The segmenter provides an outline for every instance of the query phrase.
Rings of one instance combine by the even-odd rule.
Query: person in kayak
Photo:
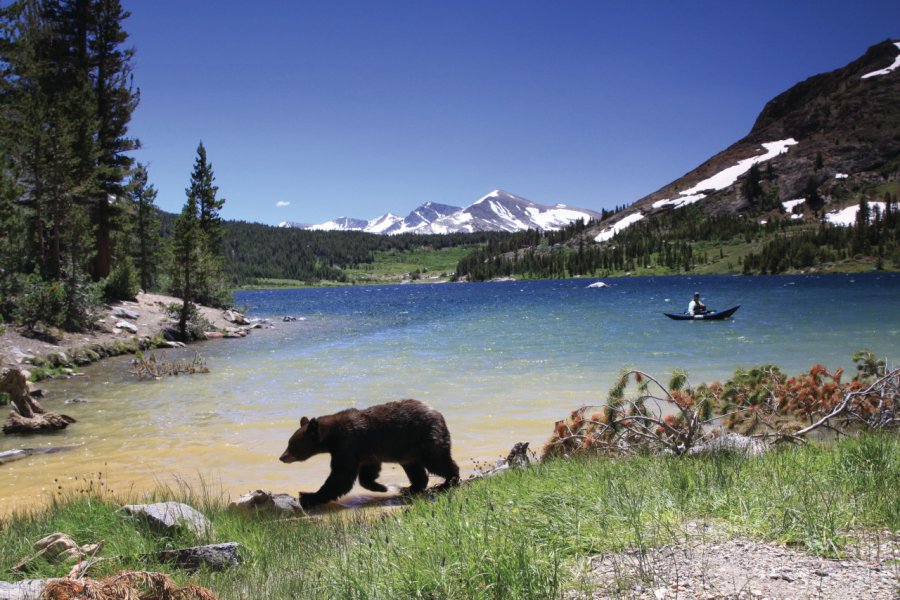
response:
[[[693,297],[689,304],[688,311],[689,315],[696,315],[703,314],[707,312],[707,307],[701,301],[699,292],[694,292]]]

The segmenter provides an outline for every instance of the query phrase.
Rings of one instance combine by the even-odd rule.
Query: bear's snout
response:
[[[281,462],[288,463],[296,462],[297,458],[292,455],[287,449],[280,457],[279,459]]]

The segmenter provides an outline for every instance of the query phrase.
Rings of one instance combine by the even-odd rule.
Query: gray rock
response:
[[[140,315],[136,312],[123,307],[119,307],[113,312],[113,316],[131,320],[133,321],[139,319]]]
[[[689,449],[687,454],[696,454],[728,452],[735,452],[746,453],[750,455],[759,455],[764,453],[769,450],[772,446],[770,442],[766,440],[742,435],[730,432],[727,432],[714,438],[707,443]]]
[[[216,570],[221,570],[240,565],[242,561],[238,552],[239,544],[231,542],[200,546],[188,548],[164,551],[156,555],[160,561],[173,563],[181,568],[195,570],[203,566]]]
[[[303,512],[299,503],[293,496],[284,493],[276,494],[260,490],[256,490],[242,496],[229,504],[228,510],[235,511],[251,512],[262,511],[287,514],[293,514]]]
[[[135,335],[138,331],[138,327],[129,321],[121,320],[116,323],[115,327],[117,328],[126,330]]]
[[[26,362],[32,359],[34,359],[34,355],[28,352],[23,351],[18,347],[12,347],[10,351],[14,358],[18,363]]]
[[[233,310],[228,310],[223,313],[223,318],[227,321],[239,325],[244,325],[248,324],[248,321],[244,315],[237,311]]]
[[[212,524],[203,514],[186,504],[175,502],[164,502],[160,503],[123,506],[122,511],[130,516],[146,520],[152,529],[161,533],[167,533],[179,527],[184,527],[192,531],[199,536],[207,535],[212,529]]]

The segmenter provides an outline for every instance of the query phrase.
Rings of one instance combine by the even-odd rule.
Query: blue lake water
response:
[[[276,460],[300,418],[407,397],[422,399],[443,412],[451,429],[455,457],[465,471],[476,460],[493,460],[521,440],[539,447],[552,431],[553,422],[583,404],[601,404],[620,370],[633,366],[667,380],[674,369],[686,369],[693,384],[728,378],[734,370],[773,362],[792,375],[815,365],[852,368],[851,353],[866,347],[896,365],[900,356],[900,274],[871,273],[858,275],[744,277],[719,276],[610,279],[608,288],[587,288],[593,280],[499,282],[486,284],[438,284],[239,292],[236,304],[249,306],[249,316],[273,319],[274,329],[258,330],[243,340],[217,340],[198,345],[212,373],[139,384],[127,373],[127,358],[107,360],[86,370],[88,377],[50,382],[48,409],[73,415],[80,422],[42,444],[82,444],[78,451],[37,457],[0,467],[0,500],[51,494],[56,480],[94,472],[121,491],[149,489],[157,482],[208,480],[232,495],[259,488],[293,492],[316,489],[329,469],[326,456],[302,464],[284,465]],[[711,309],[742,305],[731,321],[670,321],[662,312],[682,312],[696,289]],[[385,480],[404,485],[403,472],[387,470]],[[83,397],[88,403],[61,406],[64,398]],[[8,439],[0,441],[0,449],[16,446]],[[283,323],[285,314],[301,319]]]

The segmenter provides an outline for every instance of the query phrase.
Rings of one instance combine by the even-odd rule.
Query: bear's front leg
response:
[[[314,493],[300,493],[300,505],[304,509],[329,502],[337,499],[351,490],[359,470],[359,462],[346,459],[336,461],[333,457],[331,464],[331,473],[318,491]]]

